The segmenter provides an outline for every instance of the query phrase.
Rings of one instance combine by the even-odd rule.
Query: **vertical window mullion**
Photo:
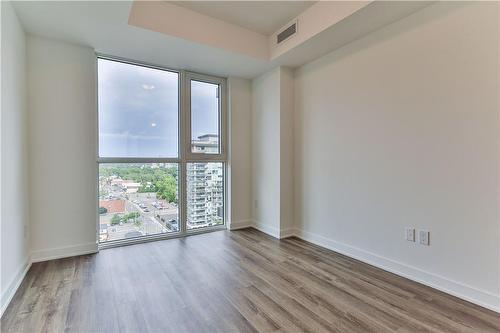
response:
[[[188,143],[187,136],[189,135],[188,126],[188,106],[187,102],[188,94],[186,81],[186,72],[181,70],[180,77],[181,82],[179,86],[180,88],[180,121],[181,123],[179,127],[180,139],[180,144],[181,146],[179,150],[180,154],[180,194],[179,206],[180,210],[180,230],[182,234],[186,234],[187,214],[187,203],[186,186],[187,182],[186,173],[186,160]]]

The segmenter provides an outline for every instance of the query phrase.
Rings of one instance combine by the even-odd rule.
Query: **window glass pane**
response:
[[[213,154],[220,154],[220,115],[219,86],[215,84],[191,80],[191,138],[192,142],[191,149],[192,153]]]
[[[99,121],[99,157],[178,157],[178,73],[102,59],[98,59],[98,99]]]
[[[101,163],[99,167],[99,208],[100,242],[133,238],[179,231],[178,196],[178,165],[173,163],[122,163],[118,164],[108,163]]]
[[[223,163],[187,163],[187,229],[189,230],[224,224],[224,168]]]

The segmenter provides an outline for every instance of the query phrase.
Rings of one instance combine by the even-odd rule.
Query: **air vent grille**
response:
[[[297,24],[295,21],[294,23],[285,29],[277,35],[277,42],[278,44],[289,38],[291,36],[295,34],[297,30]]]

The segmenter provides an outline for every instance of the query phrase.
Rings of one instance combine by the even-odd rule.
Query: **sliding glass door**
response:
[[[225,225],[226,142],[225,79],[173,70],[104,57],[98,57],[98,189],[99,214],[98,229],[100,244],[109,245],[152,238],[163,238],[221,227]]]

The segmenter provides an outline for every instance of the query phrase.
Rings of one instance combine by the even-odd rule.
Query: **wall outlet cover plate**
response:
[[[422,245],[427,245],[427,247],[430,243],[430,240],[429,231],[425,230],[419,230],[419,243]]]
[[[405,239],[408,241],[414,242],[415,240],[415,229],[410,227],[406,227],[408,228],[405,228]]]

